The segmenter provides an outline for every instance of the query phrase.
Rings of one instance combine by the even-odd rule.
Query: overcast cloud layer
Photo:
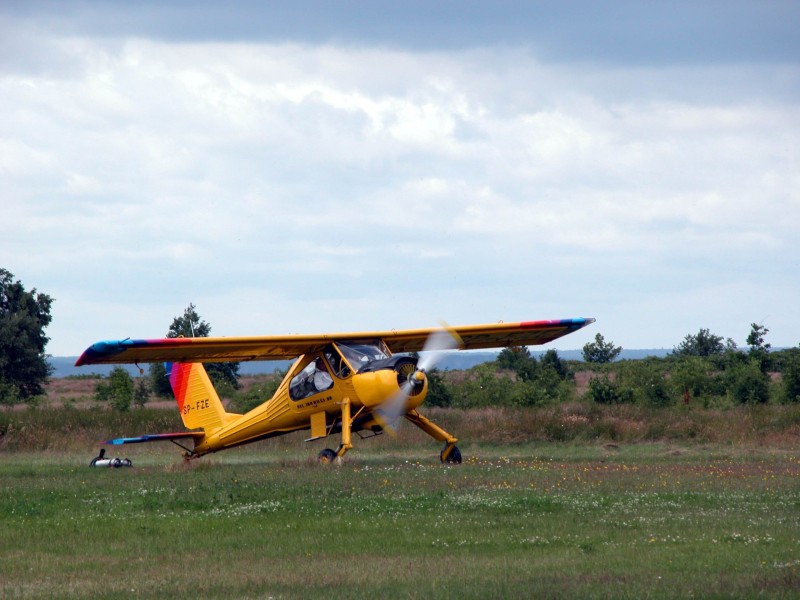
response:
[[[0,221],[0,266],[55,299],[48,352],[73,356],[98,339],[160,336],[191,301],[218,336],[433,326],[442,318],[454,324],[586,316],[599,319],[594,326],[554,344],[558,348],[579,348],[598,332],[626,348],[671,347],[703,326],[743,344],[751,322],[764,322],[774,346],[798,345],[800,334],[796,314],[800,301],[800,132],[798,43],[787,32],[786,18],[798,15],[789,3],[736,3],[715,21],[707,9],[670,18],[623,2],[602,16],[581,10],[581,2],[558,11],[527,4],[506,3],[494,14],[474,2],[463,12],[443,2],[440,15],[421,18],[422,3],[392,17],[353,2],[333,15],[325,2],[300,4],[315,15],[304,30],[296,14],[244,5],[216,20],[213,5],[143,4],[136,14],[114,3],[9,4],[0,14]]]

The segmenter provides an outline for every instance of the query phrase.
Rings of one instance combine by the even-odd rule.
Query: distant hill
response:
[[[479,364],[495,360],[498,351],[478,352],[474,351],[450,352],[441,359],[437,366],[441,370],[463,370],[471,368]],[[54,369],[52,376],[58,378],[94,374],[108,376],[114,365],[92,365],[75,368],[74,364],[78,357],[71,357],[50,357],[49,362]],[[267,374],[288,368],[292,361],[251,361],[240,363],[240,375],[246,375]],[[662,357],[667,355],[672,349],[635,349],[631,350],[622,350],[619,360],[630,360],[641,359],[649,356]],[[557,352],[561,358],[567,360],[582,360],[582,350],[565,350]],[[137,367],[133,365],[122,365],[133,377],[139,374]],[[531,353],[538,358],[546,351],[538,350]],[[147,365],[142,366],[146,371]]]

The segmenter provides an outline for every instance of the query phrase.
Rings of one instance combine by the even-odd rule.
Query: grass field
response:
[[[310,459],[317,448],[261,443],[183,465],[173,445],[128,447],[110,453],[133,458],[133,469],[90,469],[86,452],[6,452],[0,456],[0,595],[4,598],[541,598],[800,597],[800,458],[794,446],[669,443],[583,443],[489,444],[464,445],[464,465],[441,467],[430,444],[397,447],[360,445],[343,465],[322,467]]]

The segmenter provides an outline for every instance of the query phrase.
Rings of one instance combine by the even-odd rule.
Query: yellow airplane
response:
[[[89,347],[77,360],[76,365],[164,362],[183,422],[188,431],[109,440],[107,444],[123,444],[167,440],[181,447],[187,459],[300,430],[310,430],[309,442],[337,434],[341,435],[337,451],[327,448],[318,453],[320,462],[327,463],[343,456],[352,448],[352,433],[357,432],[365,438],[391,429],[401,416],[444,445],[439,457],[442,462],[461,463],[461,457],[456,438],[416,410],[426,397],[429,385],[426,375],[442,352],[453,349],[480,349],[544,344],[593,323],[593,318],[567,319],[421,329],[311,335],[145,339],[98,342]],[[202,364],[210,362],[295,359],[272,398],[245,414],[230,413],[226,411]],[[419,360],[407,354],[422,351]],[[192,448],[177,440],[192,440]]]

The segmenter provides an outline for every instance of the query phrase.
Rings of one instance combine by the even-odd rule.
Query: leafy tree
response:
[[[174,318],[166,335],[167,338],[188,337],[209,337],[211,330],[211,325],[202,319],[191,302],[181,315]],[[205,369],[215,386],[228,385],[235,390],[240,389],[239,376],[239,362],[225,362],[223,363],[205,363]],[[149,369],[149,375],[154,393],[159,396],[166,397],[171,396],[172,392],[166,374],[166,370],[163,364],[152,363]]]
[[[710,333],[709,329],[700,329],[698,333],[694,335],[688,334],[678,346],[673,349],[672,356],[695,356],[706,357],[723,354],[726,348],[723,342],[723,338]]]
[[[147,380],[143,377],[139,377],[136,384],[133,399],[134,404],[142,409],[149,400],[150,392]]]
[[[751,325],[751,331],[748,336],[746,341],[750,348],[751,353],[754,351],[761,351],[768,352],[771,347],[771,344],[765,342],[764,340],[769,331],[765,326],[753,323]]]
[[[574,379],[574,375],[570,371],[567,362],[561,359],[558,355],[557,351],[553,349],[549,349],[541,356],[539,363],[542,368],[552,368],[558,375],[562,381],[570,380]]]
[[[770,356],[770,352],[771,344],[765,342],[765,337],[769,330],[764,326],[752,322],[750,332],[746,341],[750,348],[749,353],[750,357],[757,361],[762,371],[766,373],[771,368],[772,362]]]
[[[595,341],[584,345],[582,351],[583,358],[585,362],[602,364],[612,362],[621,353],[622,349],[620,346],[614,346],[613,342],[606,342],[601,334],[597,333],[595,337]]]
[[[134,399],[135,389],[133,381],[129,373],[123,368],[119,366],[115,366],[109,375],[107,380],[98,382],[95,389],[95,397],[98,401],[105,402],[109,402],[114,409],[123,412],[128,411]]]
[[[0,395],[8,400],[15,397],[25,400],[44,393],[43,385],[52,370],[46,359],[45,347],[49,339],[44,333],[44,328],[51,323],[50,309],[53,301],[47,294],[37,293],[35,288],[27,292],[21,282],[13,280],[13,274],[0,267],[0,389],[6,389]]]
[[[524,346],[520,347],[506,347],[499,353],[495,361],[496,368],[505,369],[514,371],[521,380],[526,381],[532,380],[535,375],[537,365],[535,357],[531,356],[529,349]]]
[[[203,321],[197,312],[194,305],[190,303],[182,315],[174,318],[170,326],[166,337],[171,338],[183,337],[187,338],[198,337],[208,337],[211,331],[211,327],[209,323]]]
[[[158,363],[151,363],[149,366],[148,375],[150,386],[149,386],[152,393],[159,397],[166,398],[172,397],[172,391],[169,380],[167,376],[165,364],[160,362]]]

